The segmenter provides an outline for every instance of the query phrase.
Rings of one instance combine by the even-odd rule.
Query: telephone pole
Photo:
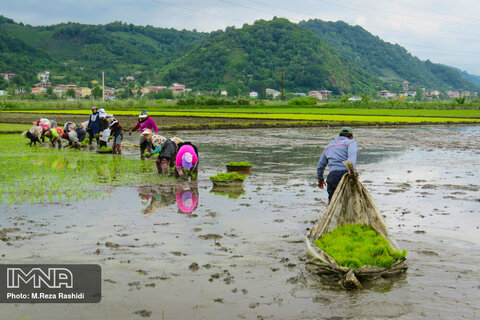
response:
[[[105,90],[104,77],[104,73],[102,70],[102,100],[104,103],[105,99]]]
[[[281,100],[283,101],[285,100],[284,91],[284,69],[281,69]]]

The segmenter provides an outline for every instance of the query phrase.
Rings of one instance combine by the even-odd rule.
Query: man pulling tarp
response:
[[[346,289],[358,289],[363,288],[359,280],[366,280],[403,273],[407,268],[405,256],[406,250],[401,251],[389,234],[386,226],[371,196],[358,178],[354,164],[351,160],[356,161],[357,146],[353,139],[353,132],[351,128],[345,127],[341,129],[340,137],[330,143],[323,152],[317,167],[318,183],[319,187],[323,189],[325,183],[323,179],[323,171],[328,163],[331,170],[327,179],[327,191],[329,191],[329,204],[325,213],[306,234],[307,268],[319,275],[329,275],[338,280],[340,285]]]

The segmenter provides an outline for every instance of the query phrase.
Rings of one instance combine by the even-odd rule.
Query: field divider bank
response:
[[[195,111],[191,112],[187,111],[149,111],[150,116],[194,117],[201,118],[217,118],[240,119],[282,120],[313,121],[321,123],[329,123],[334,122],[338,123],[373,124],[407,124],[411,123],[420,124],[465,123],[480,123],[480,118],[438,117],[427,116],[365,115],[324,114],[263,113],[229,112],[225,112]],[[23,111],[19,110],[13,111],[2,111],[2,113],[26,113],[30,114],[34,113],[43,114],[60,114],[87,115],[92,112],[89,110],[35,110]],[[113,115],[133,116],[137,116],[139,112],[128,110],[115,110]]]

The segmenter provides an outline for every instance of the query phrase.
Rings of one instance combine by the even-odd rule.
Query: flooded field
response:
[[[106,196],[47,203],[0,204],[0,254],[2,263],[94,263],[102,266],[102,301],[98,304],[3,304],[0,308],[0,319],[379,319],[480,319],[480,257],[478,253],[480,235],[480,126],[425,126],[414,127],[356,129],[354,138],[359,144],[358,168],[361,180],[373,196],[398,246],[408,250],[408,271],[400,277],[367,283],[363,291],[354,293],[341,290],[335,283],[317,277],[306,270],[304,235],[326,209],[327,193],[316,186],[316,166],[323,146],[337,136],[337,129],[269,129],[169,132],[195,143],[199,147],[200,167],[198,183],[167,181],[161,183],[122,186],[100,185],[99,191]],[[228,161],[248,161],[253,163],[252,173],[244,183],[244,191],[229,193],[214,191],[208,176],[225,170]],[[139,157],[135,150],[126,150],[124,158]],[[141,175],[156,175],[154,171],[142,170]],[[136,137],[131,136],[129,142],[136,142]]]

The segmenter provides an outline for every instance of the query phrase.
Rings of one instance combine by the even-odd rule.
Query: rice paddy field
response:
[[[362,182],[375,200],[392,237],[401,248],[408,251],[408,271],[394,278],[382,278],[366,283],[361,292],[346,292],[330,279],[317,276],[306,268],[305,234],[327,209],[327,191],[318,189],[315,169],[323,147],[338,135],[338,127],[199,130],[160,130],[165,137],[178,136],[195,144],[199,150],[198,181],[181,181],[158,175],[154,157],[141,161],[138,148],[139,134],[126,135],[121,156],[97,153],[96,147],[77,150],[52,148],[47,145],[30,147],[20,134],[0,134],[0,256],[4,264],[24,263],[97,264],[102,267],[102,301],[94,304],[1,304],[0,319],[227,319],[479,319],[480,313],[478,302],[480,290],[480,257],[475,253],[479,247],[480,125],[467,124],[354,127],[355,139],[359,146],[357,168]],[[225,171],[225,164],[247,160],[254,166],[240,188],[229,190],[213,187],[209,177]]]

